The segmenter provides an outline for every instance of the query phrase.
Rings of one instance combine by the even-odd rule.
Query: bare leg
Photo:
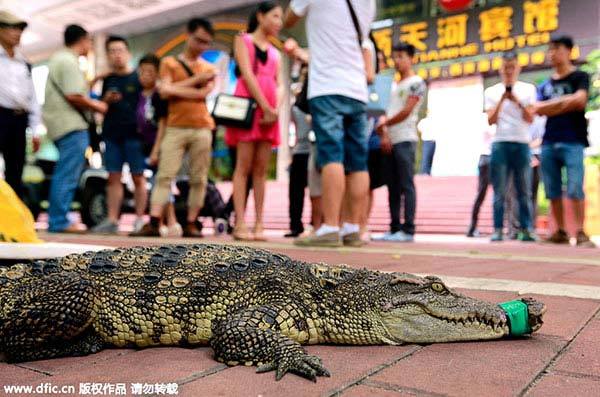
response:
[[[572,206],[574,215],[575,217],[575,222],[577,227],[577,231],[582,231],[584,228],[585,204],[585,200],[573,200],[571,199],[569,200]]]
[[[341,163],[329,163],[322,168],[322,181],[323,195],[322,193],[323,206],[324,224],[329,226],[336,227],[339,225],[339,218],[345,189],[344,168]]]
[[[349,194],[348,195],[351,201],[351,213],[348,222],[354,224],[359,224],[366,208],[368,204],[369,174],[366,171],[364,172],[356,172],[349,174],[346,178],[347,185]]]
[[[142,217],[145,213],[147,206],[148,199],[146,183],[146,178],[142,175],[134,175],[132,176],[135,187],[134,196],[136,216]]]
[[[177,221],[174,204],[170,203],[166,206],[164,213],[165,218],[165,222],[167,226],[172,226],[177,223]]]
[[[342,203],[342,207],[340,215],[340,226],[339,224],[340,228],[344,222],[349,222],[349,221],[351,217],[351,200],[350,193],[348,189],[346,189],[343,199]]]
[[[246,191],[248,179],[252,169],[255,150],[255,146],[254,143],[244,142],[239,142],[237,149],[237,159],[233,179],[233,193],[235,217],[235,226],[236,232],[243,234],[247,234],[247,229],[244,218],[246,203]]]
[[[107,185],[107,200],[108,220],[114,223],[118,223],[120,215],[120,211],[124,194],[123,189],[121,182],[122,173],[109,173]]]
[[[360,232],[361,236],[368,232],[368,223],[372,209],[374,198],[374,191],[370,189],[368,198],[366,204],[365,210],[362,215],[360,221]]]
[[[321,227],[323,221],[322,200],[321,195],[316,197],[311,197],[311,213],[312,219],[313,229],[316,230]]]
[[[562,198],[557,199],[551,200],[551,206],[552,214],[557,224],[558,229],[564,231],[565,229],[563,211],[563,205]]]
[[[152,217],[160,218],[163,214],[163,212],[165,207],[163,206],[165,205],[153,203],[155,204],[151,204],[150,211],[151,218]]]
[[[256,220],[255,231],[255,240],[264,240],[263,232],[264,228],[263,223],[263,215],[264,201],[266,186],[266,179],[269,160],[271,156],[271,142],[258,142],[255,147],[254,160],[252,171],[253,184],[255,207]]]

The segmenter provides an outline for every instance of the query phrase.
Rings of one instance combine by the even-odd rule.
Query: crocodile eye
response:
[[[432,289],[437,292],[443,292],[445,289],[444,285],[440,283],[432,283],[431,286]]]

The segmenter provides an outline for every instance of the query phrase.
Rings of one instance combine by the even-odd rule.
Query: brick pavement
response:
[[[389,396],[412,395],[435,396],[441,395],[464,396],[529,396],[600,395],[600,350],[596,343],[600,334],[600,251],[537,244],[531,245],[510,242],[493,245],[482,239],[468,240],[457,237],[441,238],[423,236],[418,243],[403,245],[370,244],[366,249],[299,250],[280,237],[259,245],[300,259],[338,263],[387,271],[405,271],[445,276],[465,294],[494,302],[506,301],[517,297],[522,289],[547,304],[548,310],[543,328],[531,338],[483,342],[440,344],[424,346],[309,346],[309,353],[320,355],[332,373],[332,378],[320,378],[316,384],[291,375],[276,383],[272,373],[258,375],[249,367],[227,367],[214,361],[209,348],[186,349],[164,348],[144,350],[107,350],[93,356],[62,359],[12,365],[0,362],[0,384],[39,384],[46,381],[58,385],[77,385],[81,382],[177,382],[181,396]],[[99,244],[112,246],[157,244],[169,240],[89,236],[41,235],[50,241]],[[227,237],[207,239],[230,244]]]

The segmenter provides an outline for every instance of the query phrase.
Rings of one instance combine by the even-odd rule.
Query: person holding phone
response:
[[[102,138],[105,144],[104,160],[106,169],[109,173],[106,190],[107,194],[107,218],[91,229],[91,233],[106,234],[114,234],[118,232],[118,226],[123,198],[122,170],[125,163],[129,166],[135,188],[134,194],[136,218],[133,228],[139,230],[143,224],[143,217],[147,204],[147,197],[146,180],[143,174],[145,167],[145,160],[143,152],[143,142],[137,129],[136,110],[141,88],[137,72],[130,67],[129,62],[131,58],[128,44],[125,38],[118,36],[108,36],[105,45],[110,72],[103,77],[102,101],[108,104],[108,111],[103,119]]]
[[[519,81],[520,66],[515,52],[508,52],[503,55],[503,60],[500,72],[501,82],[485,90],[485,107],[490,125],[496,125],[496,132],[492,145],[490,164],[490,178],[494,192],[493,208],[494,230],[491,241],[495,242],[503,240],[503,225],[506,193],[510,174],[512,174],[519,207],[519,218],[521,230],[518,235],[519,241],[536,241],[531,231],[532,225],[530,199],[530,170],[529,126],[534,116],[529,107],[535,103],[537,95],[535,85]]]

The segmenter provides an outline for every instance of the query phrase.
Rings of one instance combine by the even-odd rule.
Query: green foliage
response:
[[[591,165],[595,165],[599,167],[600,167],[600,155],[596,155],[592,156],[589,156],[585,158],[584,163],[586,166]]]
[[[589,95],[588,105],[587,110],[591,111],[600,109],[600,49],[593,50],[588,56],[586,64],[581,67],[582,70],[586,72],[590,75],[591,85]]]

